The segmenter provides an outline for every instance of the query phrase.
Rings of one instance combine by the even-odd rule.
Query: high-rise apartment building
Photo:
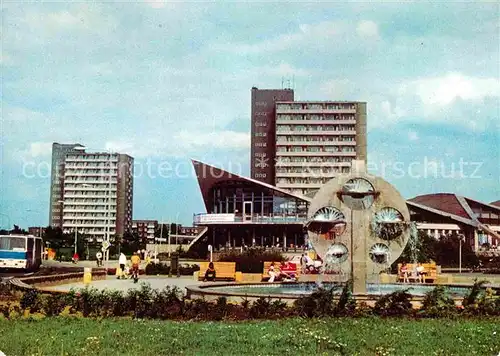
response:
[[[142,241],[150,243],[154,242],[155,236],[155,232],[158,226],[158,220],[132,220],[132,232],[138,234]]]
[[[62,227],[62,204],[63,196],[64,168],[65,158],[68,153],[78,152],[78,150],[83,148],[83,146],[79,144],[65,144],[53,143],[52,148],[51,182],[50,192],[49,223],[51,227]]]
[[[336,175],[349,172],[352,160],[361,160],[366,163],[367,154],[366,133],[366,102],[325,101],[277,101],[275,110],[276,116],[276,150],[275,185],[279,188],[285,189],[295,194],[312,195],[326,182]]]
[[[113,236],[122,237],[124,232],[132,228],[133,162],[133,158],[125,154],[111,153],[89,153],[82,151],[75,153],[69,153],[65,156],[63,198],[63,220],[62,227],[64,232],[78,231],[98,241],[112,239]]]
[[[275,106],[275,102],[280,101],[294,101],[294,93],[292,89],[260,89],[253,87],[251,93],[251,178],[255,179],[268,184],[274,184],[274,166],[276,157],[275,154],[276,149],[275,144],[275,132],[276,126],[275,121],[276,117]]]

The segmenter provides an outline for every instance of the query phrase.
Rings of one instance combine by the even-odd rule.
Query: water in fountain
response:
[[[410,236],[408,241],[408,245],[410,252],[410,257],[411,263],[415,263],[414,264],[418,262],[418,257],[420,250],[420,244],[417,227],[415,223],[411,223],[410,226]]]

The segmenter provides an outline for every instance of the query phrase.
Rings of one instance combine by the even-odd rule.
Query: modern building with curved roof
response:
[[[264,246],[292,247],[303,246],[306,242],[306,227],[308,207],[314,197],[294,194],[289,191],[260,181],[235,174],[196,160],[192,160],[206,212],[193,215],[194,225],[207,227],[206,233],[194,240],[192,244],[204,241],[217,249],[221,247]],[[406,201],[412,221],[416,222],[418,229],[438,238],[443,235],[452,233],[463,234],[468,244],[476,251],[485,243],[495,246],[500,246],[500,206],[484,203],[452,193],[437,193],[417,196]]]

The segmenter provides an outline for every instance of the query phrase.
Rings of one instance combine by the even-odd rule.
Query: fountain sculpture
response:
[[[405,200],[393,186],[383,179],[367,173],[363,162],[355,161],[351,173],[333,178],[318,191],[310,205],[308,214],[309,220],[306,226],[309,234],[309,239],[318,255],[324,259],[324,274],[335,270],[345,272],[339,276],[344,282],[351,277],[353,284],[353,294],[367,294],[367,283],[380,272],[392,264],[401,254],[410,237],[410,217]]]

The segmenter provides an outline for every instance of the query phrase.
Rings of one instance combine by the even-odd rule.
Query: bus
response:
[[[43,247],[42,238],[31,235],[0,235],[0,269],[38,270],[42,262]]]

